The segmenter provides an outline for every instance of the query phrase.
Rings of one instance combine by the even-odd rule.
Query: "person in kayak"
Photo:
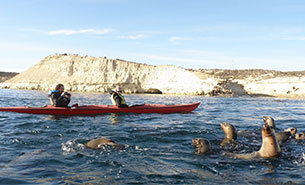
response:
[[[111,90],[109,92],[111,96],[111,100],[114,106],[115,105],[119,107],[122,108],[128,107],[124,98],[121,94],[122,93],[122,89],[119,87],[115,88],[117,89]]]
[[[56,84],[55,90],[51,90],[48,95],[50,99],[51,105],[57,107],[67,107],[71,100],[71,94],[67,92],[64,91],[64,85],[62,84],[58,84],[57,86]]]

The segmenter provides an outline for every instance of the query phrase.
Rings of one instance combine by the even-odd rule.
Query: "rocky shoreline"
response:
[[[235,97],[238,96],[262,96],[292,98],[305,98],[305,71],[284,72],[271,70],[252,69],[246,70],[198,69],[200,70],[186,69],[172,65],[158,66],[130,62],[120,59],[97,58],[88,56],[84,56],[63,54],[57,54],[46,57],[38,63],[23,73],[0,73],[0,88],[6,88],[40,90],[49,90],[54,88],[57,83],[63,83],[68,91],[81,92],[97,92],[104,93],[117,86],[124,88],[124,93],[141,93],[172,94],[195,95]]]

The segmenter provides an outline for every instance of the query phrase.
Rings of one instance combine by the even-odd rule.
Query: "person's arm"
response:
[[[52,105],[56,107],[57,106],[59,105],[60,100],[59,100],[61,96],[60,93],[56,92],[55,92],[51,94],[50,97],[53,103]]]
[[[109,90],[109,94],[111,95],[116,92],[112,90]]]
[[[50,104],[53,106],[55,106],[55,102],[56,102],[53,97],[53,95],[56,91],[55,90],[51,90],[48,94],[49,100],[50,100]]]

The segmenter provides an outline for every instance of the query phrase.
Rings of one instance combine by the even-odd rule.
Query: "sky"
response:
[[[305,70],[305,1],[300,0],[173,0],[22,0],[0,0],[0,71],[21,72],[36,64],[47,56],[62,53],[85,55],[96,57],[118,58],[134,62],[155,65],[172,65],[195,69],[264,69],[286,71],[296,71]]]

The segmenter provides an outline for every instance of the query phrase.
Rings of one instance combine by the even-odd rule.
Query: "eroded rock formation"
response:
[[[66,90],[82,92],[98,92],[105,93],[119,85],[124,89],[124,93],[154,93],[173,94],[196,95],[219,96],[267,96],[297,98],[305,98],[305,71],[293,72],[284,72],[269,70],[260,70],[256,69],[244,70],[203,69],[199,70],[186,69],[171,65],[157,66],[130,62],[119,59],[95,58],[96,57],[63,54],[57,54],[48,56],[26,71],[0,84],[0,88],[9,88],[39,90],[47,90],[54,89],[56,84],[61,83],[65,85]]]
[[[125,93],[156,93],[175,94],[202,95],[209,91],[216,85],[217,81],[212,79],[202,80],[195,75],[194,73],[183,68],[170,65],[162,66],[156,66],[124,61],[119,59],[96,58],[88,56],[71,55],[64,54],[60,55],[53,55],[47,57],[26,71],[0,85],[1,87],[10,88],[40,90],[48,90],[53,89],[59,83],[65,84],[66,90],[84,92],[99,92],[103,93],[117,86],[121,86],[124,90]]]

